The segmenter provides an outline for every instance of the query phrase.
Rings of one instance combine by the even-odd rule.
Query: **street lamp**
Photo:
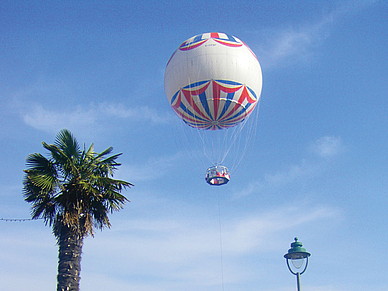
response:
[[[311,254],[307,252],[305,248],[301,247],[304,245],[300,242],[299,242],[297,237],[294,238],[295,242],[291,243],[291,248],[287,251],[289,252],[283,256],[286,260],[288,268],[292,274],[296,275],[297,277],[297,290],[300,291],[300,275],[302,275],[306,270],[308,265],[308,261],[309,257]],[[289,263],[290,259],[294,268],[291,268],[290,264]],[[302,270],[301,272],[299,271]]]

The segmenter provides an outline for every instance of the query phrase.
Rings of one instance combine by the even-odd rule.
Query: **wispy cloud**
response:
[[[61,105],[53,106],[52,102],[53,98],[60,100],[71,100],[74,94],[64,82],[57,82],[47,79],[40,78],[34,83],[14,91],[3,93],[7,96],[5,106],[0,109],[10,115],[18,116],[27,126],[46,132],[55,133],[64,128],[68,128],[78,132],[82,131],[87,132],[110,130],[119,122],[125,122],[125,126],[129,127],[144,124],[151,126],[164,125],[174,121],[174,113],[170,110],[165,110],[147,105],[135,106],[131,106],[122,102],[99,102],[81,103],[71,106],[65,103]]]
[[[272,173],[268,173],[264,175],[262,179],[256,180],[248,183],[245,189],[241,189],[234,193],[235,198],[246,196],[255,193],[262,193],[266,191],[278,189],[297,182],[303,183],[302,182],[315,176],[320,169],[319,165],[307,161],[307,160],[303,160],[298,164],[292,164],[285,167],[276,172]]]
[[[92,254],[98,254],[99,261],[114,261],[117,268],[135,277],[139,276],[151,278],[158,278],[158,285],[169,280],[169,284],[164,288],[160,286],[160,290],[180,290],[174,284],[184,284],[190,282],[188,290],[193,290],[219,284],[220,242],[220,232],[217,224],[212,215],[198,215],[194,217],[185,215],[183,210],[177,211],[175,204],[172,212],[165,209],[161,220],[155,219],[141,219],[121,221],[114,232],[110,232],[109,236],[100,236],[85,243],[85,253]],[[268,246],[268,241],[275,242],[287,231],[324,221],[329,222],[339,217],[340,213],[337,209],[328,207],[305,207],[303,211],[298,207],[282,207],[263,213],[251,213],[243,217],[229,219],[226,227],[222,232],[222,246],[224,254],[228,259],[228,274],[226,281],[235,283],[246,280],[250,275],[241,269],[241,260],[246,262],[246,258],[271,252],[283,252],[283,243],[272,243]],[[101,245],[110,246],[102,253],[98,251]],[[142,286],[141,290],[153,290],[151,286]],[[113,274],[104,271],[104,275],[112,278]],[[98,258],[88,257],[88,262]],[[136,282],[136,279],[127,282]],[[89,275],[84,274],[84,278]]]
[[[273,173],[268,173],[264,175],[262,179],[254,181],[248,184],[246,188],[235,192],[235,197],[237,198],[249,195],[253,193],[277,189],[286,186],[288,186],[293,183],[302,183],[307,180],[311,179],[322,173],[326,167],[326,163],[327,159],[335,157],[345,151],[345,147],[342,141],[341,137],[329,136],[324,136],[313,141],[307,149],[314,155],[311,157],[306,157],[296,164],[290,164],[279,170]]]
[[[226,251],[236,255],[251,252],[259,252],[264,249],[269,250],[271,246],[267,246],[267,239],[276,235],[288,229],[299,228],[303,225],[325,219],[331,219],[335,217],[338,217],[339,213],[337,209],[326,207],[314,207],[309,211],[305,213],[300,212],[301,208],[306,205],[302,204],[298,207],[281,207],[263,214],[254,214],[239,221],[232,223],[228,223],[228,230],[223,236],[226,242],[224,243]],[[293,220],[289,220],[291,216]],[[273,247],[277,247],[275,244]]]
[[[300,62],[304,63],[309,62],[314,54],[314,49],[320,45],[329,35],[331,26],[334,18],[332,14],[323,16],[323,18],[316,22],[303,25],[288,27],[279,29],[277,28],[267,28],[264,32],[261,38],[266,40],[256,48],[259,60],[264,69],[270,69],[281,65]]]
[[[330,136],[325,136],[316,140],[310,147],[311,151],[319,156],[326,158],[335,156],[339,154],[344,150],[344,146],[341,138],[340,137]]]
[[[124,119],[129,119],[139,121],[146,121],[151,122],[155,124],[162,123],[168,123],[173,120],[172,115],[163,113],[163,114],[155,109],[147,106],[143,106],[131,108],[126,107],[124,104],[111,104],[103,103],[98,105],[98,110],[102,113],[112,117]]]
[[[106,124],[119,120],[126,121],[130,124],[143,122],[147,122],[147,125],[167,124],[173,119],[171,113],[163,113],[153,108],[146,106],[128,108],[123,104],[104,103],[96,104],[92,103],[87,105],[78,105],[73,110],[51,109],[46,108],[39,104],[36,104],[22,110],[21,117],[25,124],[42,131],[51,132],[56,132],[63,128],[81,128],[88,129],[97,125]]]
[[[93,109],[84,109],[80,106],[71,111],[66,112],[60,111],[49,110],[45,108],[41,105],[36,105],[31,107],[28,111],[22,114],[22,118],[25,123],[30,126],[37,129],[50,132],[56,132],[62,128],[72,128],[75,126],[89,126],[96,123],[97,117],[97,111]]]
[[[164,176],[172,172],[173,167],[178,163],[183,160],[184,156],[181,152],[175,154],[170,156],[152,157],[147,161],[141,164],[133,165],[132,166],[122,165],[117,173],[117,178],[123,177],[123,179],[127,179],[127,177],[130,177],[130,180],[135,183],[139,181],[145,181],[154,180]]]
[[[268,253],[278,255],[284,251],[284,242],[288,242],[288,233],[302,228],[312,230],[318,224],[332,225],[341,215],[341,211],[334,207],[311,205],[285,206],[266,211],[254,211],[237,216],[228,215],[224,222],[224,226],[221,231],[213,213],[192,206],[182,205],[174,199],[162,198],[155,198],[146,198],[127,214],[123,213],[118,220],[116,218],[112,229],[96,234],[95,238],[86,238],[83,249],[82,272],[81,286],[85,286],[89,290],[108,290],[112,285],[118,290],[130,290],[132,286],[138,290],[150,291],[185,290],[214,290],[214,286],[220,286],[221,263],[220,258],[220,232],[222,232],[222,246],[224,257],[225,284],[240,284],[258,277],[257,265],[251,266],[252,258],[265,257]],[[2,248],[7,250],[2,257],[7,261],[12,272],[3,274],[2,278],[16,278],[24,273],[28,273],[25,281],[16,283],[7,290],[26,290],[28,284],[37,284],[41,287],[55,286],[55,276],[57,259],[57,246],[49,228],[40,223],[34,227],[18,224],[18,228],[8,228],[6,235],[0,241]],[[34,241],[26,243],[25,237],[33,232],[39,234]],[[39,285],[37,278],[43,279],[45,283]],[[284,268],[282,259],[280,263]]]
[[[305,288],[312,291],[349,291],[349,289],[347,288],[336,287],[328,285],[319,286],[307,285]]]
[[[338,20],[355,13],[379,1],[376,0],[369,0],[361,1],[355,1],[343,2],[331,11],[322,15],[314,21],[306,23],[299,23],[279,28],[267,28],[262,31],[260,38],[260,43],[253,47],[253,50],[256,51],[261,64],[264,69],[271,69],[280,66],[284,67],[290,64],[310,62],[324,41],[329,38],[335,25]]]
[[[25,223],[8,222],[8,225],[2,225],[2,235],[0,241],[0,247],[7,251],[2,252],[1,257],[2,261],[7,262],[7,271],[0,273],[0,279],[2,283],[2,290],[37,290],[33,285],[45,289],[55,288],[56,283],[55,279],[57,262],[57,248],[55,244],[55,239],[48,228],[44,226],[41,221],[33,221]],[[22,274],[26,275],[24,279],[20,281]],[[34,239],[29,238],[34,237]]]

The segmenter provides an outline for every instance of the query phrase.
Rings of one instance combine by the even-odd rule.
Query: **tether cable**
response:
[[[222,291],[224,291],[224,271],[223,254],[222,236],[221,215],[220,200],[219,194],[219,191],[217,191],[218,204],[219,222],[219,230],[220,236],[219,234],[220,240],[220,251],[221,269],[222,289]]]

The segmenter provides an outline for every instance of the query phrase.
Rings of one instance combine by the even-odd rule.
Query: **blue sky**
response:
[[[131,200],[122,211],[111,215],[112,227],[85,239],[82,262],[81,287],[82,291],[109,290],[171,291],[180,290],[244,290],[287,291],[295,290],[295,278],[287,269],[283,256],[296,235],[312,255],[308,269],[302,277],[302,288],[313,291],[387,290],[388,190],[388,114],[388,6],[386,1],[241,1],[65,1],[2,1],[0,12],[0,75],[1,120],[0,218],[28,218],[30,210],[22,195],[22,182],[26,156],[33,152],[43,152],[41,141],[52,143],[57,132],[63,128],[71,130],[80,142],[88,145],[93,142],[98,152],[113,145],[115,153],[122,152],[122,164],[115,177],[127,180],[136,185],[124,194]],[[263,87],[255,137],[240,164],[233,172],[230,183],[221,187],[211,187],[204,182],[205,170],[200,153],[183,142],[184,130],[168,104],[164,91],[163,77],[165,66],[172,52],[185,40],[197,34],[213,31],[232,34],[244,41],[257,55],[263,69]],[[52,290],[56,287],[57,246],[50,229],[39,220],[22,222],[0,221],[0,279],[3,291]]]

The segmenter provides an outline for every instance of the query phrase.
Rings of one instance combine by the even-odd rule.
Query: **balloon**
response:
[[[245,122],[258,103],[262,88],[262,74],[260,65],[255,55],[246,44],[236,37],[223,33],[204,33],[188,39],[177,48],[170,58],[166,66],[164,81],[166,95],[170,105],[176,114],[188,125],[198,131],[203,150],[205,156],[211,156],[212,167],[208,168],[205,179],[211,185],[222,185],[228,183],[230,176],[229,170],[221,164],[235,142]],[[209,133],[210,137],[209,143],[205,133]],[[240,157],[244,154],[240,152]]]
[[[193,37],[182,43],[169,59],[165,71],[165,90],[169,103],[178,116],[191,127],[209,130],[218,130],[232,127],[240,123],[248,117],[255,107],[260,97],[262,86],[262,75],[260,65],[254,53],[239,38],[223,33],[205,33]]]

